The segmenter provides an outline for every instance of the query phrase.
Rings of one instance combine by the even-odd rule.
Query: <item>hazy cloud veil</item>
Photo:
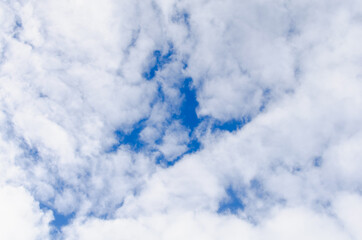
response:
[[[63,239],[68,240],[117,239],[246,239],[251,240],[274,239],[362,239],[362,45],[362,2],[357,0],[134,0],[0,0],[0,239]]]

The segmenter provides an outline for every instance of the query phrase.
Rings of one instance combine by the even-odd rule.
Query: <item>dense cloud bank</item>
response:
[[[237,239],[362,239],[362,159],[362,46],[362,2],[355,0],[338,1],[238,0],[194,0],[112,1],[2,0],[0,7],[0,239]]]

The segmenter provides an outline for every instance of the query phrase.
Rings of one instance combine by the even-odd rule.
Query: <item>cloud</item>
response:
[[[361,235],[361,231],[359,227],[358,226],[358,222],[360,222],[362,208],[361,207],[361,200],[362,202],[361,196],[357,194],[345,193],[340,193],[333,204],[335,205],[336,213],[338,217],[344,224],[344,226],[351,234],[353,237],[354,235],[357,240]]]
[[[176,123],[172,124],[167,130],[164,137],[162,139],[162,143],[160,147],[159,146],[160,151],[164,156],[165,158],[170,160],[171,161],[177,157],[178,156],[187,151],[187,144],[189,139],[189,135],[187,130],[183,128],[180,124],[176,122]]]
[[[39,209],[39,205],[25,189],[21,187],[1,186],[0,189],[0,223],[1,227],[0,236],[3,239],[50,239],[49,234],[50,230],[49,223],[53,217],[51,212],[44,212]]]
[[[142,239],[241,239],[306,239],[360,239],[362,235],[358,227],[361,197],[361,139],[362,104],[360,28],[362,5],[357,1],[233,1],[202,0],[162,1],[39,1],[25,0],[0,2],[0,208],[8,214],[2,214],[0,234],[4,238],[22,238],[24,233],[28,238],[101,239],[107,238]],[[50,213],[55,217],[67,219],[62,226],[57,226]],[[24,225],[24,232],[14,231]]]
[[[247,222],[234,216],[221,216],[205,212],[170,212],[167,214],[158,214],[147,217],[143,217],[135,219],[119,219],[106,221],[102,220],[92,219],[84,223],[79,222],[74,224],[73,228],[65,228],[67,239],[100,239],[104,237],[111,239],[117,239],[119,235],[126,239],[142,239],[146,236],[150,239],[236,239],[244,238],[249,239],[303,239],[307,238],[320,239],[350,239],[336,220],[322,214],[316,214],[306,209],[296,208],[277,210],[260,226],[254,226]]]

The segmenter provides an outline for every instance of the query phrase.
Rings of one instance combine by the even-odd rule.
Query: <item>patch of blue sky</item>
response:
[[[191,140],[187,144],[187,150],[183,153],[173,159],[166,159],[164,155],[161,152],[156,159],[156,163],[165,167],[169,167],[174,165],[177,162],[184,156],[191,153],[195,152],[199,150],[202,145],[194,135],[194,131],[197,126],[201,123],[202,119],[198,118],[196,111],[199,104],[197,100],[196,89],[193,88],[191,78],[185,78],[179,90],[182,98],[182,102],[179,108],[175,113],[171,115],[171,118],[167,120],[167,124],[171,125],[173,121],[180,121],[185,128],[189,130],[189,136]],[[165,97],[162,91],[162,87],[160,86],[158,91],[159,99],[163,102]],[[162,138],[156,140],[155,144],[162,144]]]
[[[187,61],[182,61],[182,67],[184,70],[188,68],[188,65]]]
[[[180,112],[178,116],[174,116],[175,119],[180,119],[183,125],[187,128],[191,130],[190,134],[192,134],[193,130],[198,126],[201,121],[201,120],[197,115],[196,111],[199,104],[197,100],[196,90],[192,86],[192,79],[187,77],[184,81],[183,86],[180,88],[180,92],[183,98],[183,101],[180,108]]]
[[[181,85],[179,90],[183,100],[179,110],[172,114],[171,113],[171,118],[166,121],[167,125],[171,125],[173,121],[180,121],[184,127],[190,130],[189,135],[192,140],[187,144],[188,150],[174,160],[166,159],[161,154],[156,162],[172,164],[180,159],[183,155],[197,151],[200,147],[200,143],[193,135],[194,129],[199,125],[202,120],[198,118],[196,111],[198,104],[196,94],[196,90],[192,86],[192,78],[186,78]],[[145,148],[148,145],[140,140],[140,134],[146,125],[146,120],[142,120],[135,125],[131,132],[126,132],[121,129],[116,130],[114,133],[117,139],[117,143],[110,148],[108,152],[114,152],[122,145],[129,145],[133,150],[138,151]],[[153,63],[149,69],[143,75],[146,80],[151,80],[156,76],[157,72],[163,69],[165,65],[171,62],[174,51],[172,43],[170,42],[168,50],[164,55],[161,50],[155,50],[153,53]],[[166,102],[166,97],[162,89],[162,85],[159,83],[156,100],[150,105],[153,105],[157,102]],[[182,17],[184,21],[188,22],[189,16],[185,13]],[[155,144],[160,144],[162,140],[162,136],[160,139],[156,140]],[[158,129],[162,132],[165,132],[167,126],[163,126],[164,129]],[[185,61],[183,68],[187,68],[187,64]]]
[[[216,213],[223,214],[227,213],[236,214],[240,211],[244,210],[244,204],[235,191],[232,187],[228,187],[226,190],[227,196],[224,200],[219,203],[219,207]]]
[[[176,158],[170,161],[170,159],[165,159],[162,155],[159,159],[159,162],[163,162],[167,167],[172,166],[184,156],[197,151],[201,148],[201,144],[198,140],[194,135],[195,128],[199,125],[202,120],[197,115],[196,111],[199,104],[197,100],[196,90],[192,86],[192,78],[186,78],[183,83],[180,89],[180,92],[182,96],[183,101],[180,107],[180,111],[172,116],[172,120],[180,120],[183,126],[190,130],[189,133],[190,140],[187,145],[187,150]]]
[[[201,146],[201,143],[197,140],[199,139],[195,138],[191,140],[187,145],[188,149],[184,154],[188,154],[193,153],[199,150],[200,150]]]
[[[114,133],[117,139],[117,143],[111,146],[111,148],[107,151],[110,152],[115,152],[122,145],[126,145],[130,146],[131,149],[137,152],[141,150],[145,145],[145,143],[140,139],[140,135],[141,131],[145,128],[145,119],[142,119],[137,123],[133,126],[132,130],[129,132],[124,131],[121,129],[116,130]]]
[[[50,224],[53,228],[51,232],[51,234],[53,237],[58,235],[61,231],[61,228],[69,224],[74,217],[75,217],[75,213],[74,212],[66,215],[60,213],[56,210],[51,207],[46,205],[42,203],[39,204],[39,205],[42,210],[51,210],[53,214],[54,219],[50,222]]]
[[[164,66],[172,61],[172,56],[174,53],[174,49],[172,44],[170,42],[169,47],[169,49],[167,53],[163,55],[161,51],[162,50],[155,50],[153,53],[153,64],[149,69],[149,70],[143,73],[143,77],[148,80],[149,80],[153,79],[156,75],[157,71],[161,70]]]
[[[180,157],[179,157],[174,160],[169,161],[169,159],[166,159],[164,155],[162,153],[158,153],[160,154],[156,157],[156,164],[166,168],[174,166],[177,161],[178,161]]]
[[[193,130],[198,126],[201,121],[197,116],[196,111],[198,104],[196,97],[196,90],[191,87],[192,79],[187,77],[184,82],[180,89],[180,92],[183,98],[183,101],[177,114],[173,114],[171,118],[168,122],[170,124],[176,120],[181,120],[182,125],[191,131],[189,133],[191,138],[193,135]],[[146,124],[146,118],[136,123],[130,132],[123,131],[122,129],[117,129],[114,133],[117,139],[117,143],[112,146],[107,152],[113,152],[117,150],[121,145],[129,145],[132,150],[138,151],[145,147],[146,143],[141,140],[139,135],[144,128]],[[194,137],[193,140],[188,143],[188,151],[186,151],[186,154],[196,151],[200,148],[200,144]],[[162,90],[161,84],[158,88],[157,101],[165,102],[165,96]],[[155,144],[160,143],[161,139],[158,139]],[[171,57],[170,52],[166,57]]]
[[[249,122],[251,121],[251,118],[249,117],[244,117],[244,118],[240,120],[234,119],[225,122],[217,121],[216,121],[212,124],[211,129],[213,131],[220,130],[224,131],[233,132],[240,129]]]

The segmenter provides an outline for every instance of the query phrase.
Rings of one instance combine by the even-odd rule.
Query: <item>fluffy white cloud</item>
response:
[[[352,239],[350,235],[344,232],[343,227],[339,224],[337,220],[324,214],[315,214],[307,209],[299,208],[291,208],[289,209],[277,210],[264,222],[260,225],[256,226],[234,216],[222,216],[200,211],[196,212],[171,212],[133,219],[124,219],[108,220],[91,219],[85,222],[77,222],[70,228],[65,229],[67,239],[101,239],[105,237],[109,239],[143,239],[146,237],[150,239],[238,239],[243,238],[252,240],[271,239],[304,239],[308,238],[315,239]]]
[[[159,148],[160,152],[164,155],[164,157],[170,161],[174,160],[176,157],[187,151],[187,144],[189,141],[189,131],[178,122],[174,122],[166,131],[165,134],[162,139],[162,143],[160,147]]]
[[[50,239],[49,235],[50,231],[49,223],[53,218],[51,212],[44,212],[39,209],[39,205],[27,191],[23,187],[0,186],[0,235],[1,239],[14,239],[18,240],[27,239]]]
[[[20,0],[0,2],[0,209],[7,212],[1,215],[0,237],[12,239],[21,238],[49,239],[51,215],[40,210],[38,204],[42,203],[64,215],[73,214],[74,218],[59,234],[66,239],[241,239],[362,239],[362,233],[359,229],[362,179],[360,175],[362,135],[360,124],[362,120],[362,50],[360,46],[362,6],[358,1],[292,1],[278,0],[236,1],[232,0],[130,1],[45,1]],[[245,119],[251,119],[246,125],[233,132],[215,130],[212,124]],[[190,77],[189,91],[196,91],[197,109],[183,110],[186,99],[185,82]],[[244,208],[234,211],[219,211],[222,204],[232,202],[234,196]],[[185,122],[187,111],[196,111],[199,125]],[[167,164],[188,151],[172,168],[159,163],[161,154]],[[23,225],[25,230],[21,232],[15,231]],[[189,149],[192,144],[201,148]]]

